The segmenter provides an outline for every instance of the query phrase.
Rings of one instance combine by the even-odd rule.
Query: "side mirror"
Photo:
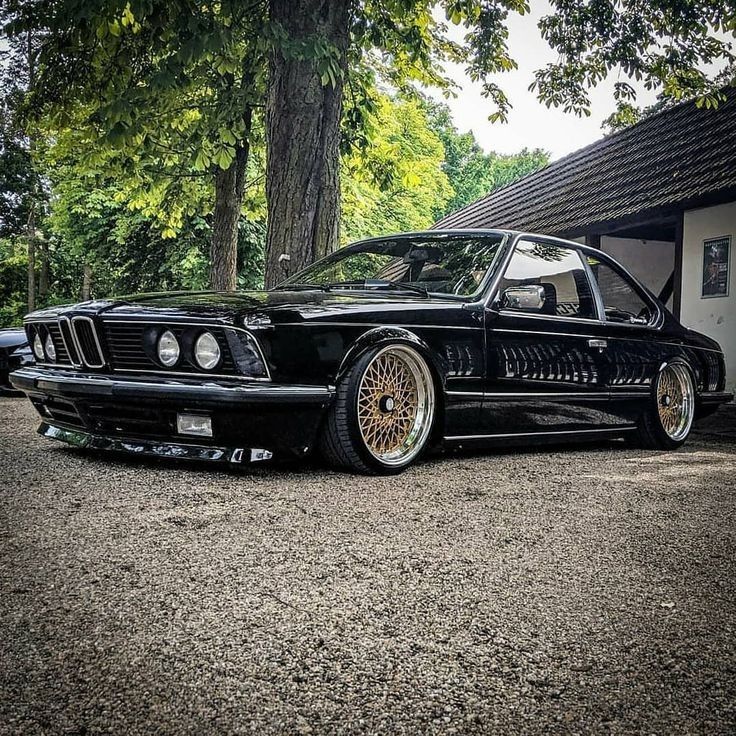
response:
[[[520,311],[539,312],[543,309],[546,299],[545,288],[541,285],[522,285],[509,287],[503,291],[501,303],[502,308],[510,309]]]

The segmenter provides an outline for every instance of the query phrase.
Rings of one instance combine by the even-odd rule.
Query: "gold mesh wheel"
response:
[[[357,418],[362,439],[369,452],[378,460],[388,465],[397,465],[406,463],[420,452],[430,432],[434,411],[434,386],[430,372],[424,360],[410,346],[394,345],[383,349],[376,354],[363,373],[357,392]]]
[[[688,369],[682,364],[674,363],[663,368],[659,374],[657,385],[657,406],[660,422],[664,431],[672,441],[683,441],[689,432],[693,421],[695,405],[693,384]]]

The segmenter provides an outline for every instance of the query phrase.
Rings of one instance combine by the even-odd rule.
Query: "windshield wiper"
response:
[[[395,281],[382,279],[360,279],[356,280],[337,282],[330,282],[329,288],[361,288],[368,289],[373,288],[415,292],[429,298],[428,290],[421,286],[408,282]]]
[[[330,291],[331,285],[325,284],[304,282],[300,283],[285,283],[272,288],[271,291],[282,290],[291,290],[295,291],[306,290],[311,290]]]

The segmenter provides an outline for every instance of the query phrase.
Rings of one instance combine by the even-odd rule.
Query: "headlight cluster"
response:
[[[176,324],[155,324],[145,327],[142,335],[143,349],[147,357],[161,368],[182,373],[207,373],[215,375],[232,375],[263,380],[271,378],[260,345],[248,330],[236,327],[203,324],[199,325],[182,323]]]
[[[205,370],[210,370],[214,368],[219,364],[221,357],[221,351],[218,343],[215,337],[209,332],[203,332],[196,340],[194,348],[194,354],[195,360],[200,367]]]
[[[51,335],[46,329],[35,325],[32,329],[33,336],[31,342],[31,346],[36,360],[40,362],[56,363],[57,359],[57,353],[55,344]]]
[[[40,336],[38,332],[36,332],[33,341],[33,351],[35,356],[37,360],[41,361],[45,360],[45,355],[43,349],[43,343]]]
[[[170,331],[166,329],[161,335],[158,340],[157,350],[159,359],[162,364],[167,367],[172,367],[176,365],[179,360],[181,353],[180,345],[174,334]]]
[[[57,355],[56,354],[56,350],[52,339],[50,333],[46,338],[44,345],[44,351],[50,362],[55,363]]]
[[[214,369],[220,364],[222,355],[219,343],[213,334],[208,331],[203,331],[195,340],[192,352],[193,360],[199,368],[209,371]],[[157,343],[157,352],[158,358],[162,365],[169,368],[175,367],[180,361],[182,354],[182,348],[178,339],[171,330],[165,330],[159,337]]]

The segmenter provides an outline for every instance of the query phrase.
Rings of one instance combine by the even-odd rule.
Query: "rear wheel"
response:
[[[690,433],[695,413],[695,389],[691,371],[685,363],[677,361],[664,365],[654,381],[650,406],[641,421],[638,434],[639,444],[647,448],[656,449],[674,449],[682,445]]]
[[[401,343],[370,349],[358,359],[339,384],[336,399],[330,410],[322,435],[321,444],[323,454],[331,464],[358,472],[387,474],[400,472],[419,456],[427,444],[435,414],[435,390],[432,375],[424,358],[412,347]]]

